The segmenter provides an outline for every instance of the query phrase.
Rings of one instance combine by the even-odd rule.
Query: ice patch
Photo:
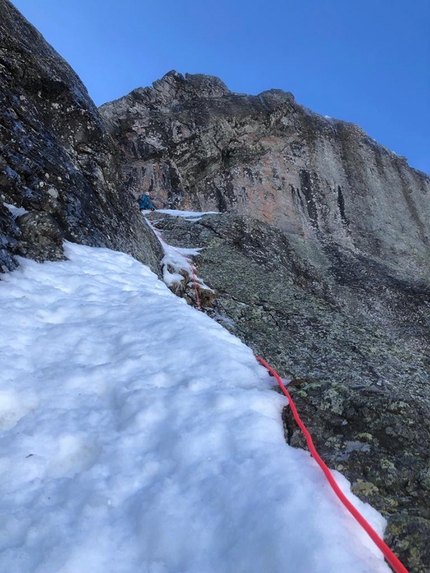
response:
[[[163,280],[168,287],[181,283],[187,276],[193,277],[193,281],[187,283],[187,286],[194,286],[194,281],[202,289],[214,292],[204,281],[197,276],[192,262],[189,257],[198,255],[202,248],[173,247],[165,242],[160,231],[152,224],[147,219],[147,222],[156,234],[160,242],[165,254],[161,262],[163,271]]]
[[[2,204],[10,211],[14,218],[16,218],[29,212],[23,207],[17,207],[11,204],[5,203]]]
[[[203,216],[213,214],[220,214],[219,212],[215,211],[200,212],[188,211],[175,210],[163,209],[158,209],[157,212],[173,216],[185,218],[190,221],[195,222],[199,221]]]

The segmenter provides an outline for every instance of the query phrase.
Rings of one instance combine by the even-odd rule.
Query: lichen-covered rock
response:
[[[62,239],[124,251],[149,264],[158,272],[159,245],[144,222],[130,194],[125,192],[120,177],[116,149],[96,108],[76,74],[42,37],[19,13],[8,0],[0,0],[0,255],[0,270],[15,268],[14,254],[19,254],[41,260],[62,258]],[[16,218],[3,204],[24,208],[29,214]]]
[[[155,213],[157,224],[168,242],[179,246],[203,247],[196,261],[197,273],[217,294],[205,310],[274,366],[283,377],[291,380],[290,389],[301,416],[310,430],[317,448],[328,465],[344,473],[358,496],[379,509],[390,520],[386,538],[413,572],[425,573],[428,561],[428,549],[423,536],[430,526],[430,470],[428,445],[430,441],[430,330],[429,317],[430,289],[420,282],[401,280],[393,276],[391,267],[329,245],[316,249],[315,245],[298,242],[287,234],[259,221],[230,214],[208,215],[196,222]],[[293,446],[306,447],[305,441],[287,407],[283,415],[286,439]]]
[[[430,521],[419,517],[411,517],[407,515],[398,515],[390,518],[386,533],[386,540],[395,552],[403,562],[408,564],[408,570],[412,573],[429,573],[430,569],[430,548],[429,544],[430,534]]]

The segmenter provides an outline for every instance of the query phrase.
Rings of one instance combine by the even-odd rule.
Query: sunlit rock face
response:
[[[39,260],[57,260],[63,258],[62,239],[125,251],[157,268],[157,246],[142,219],[132,197],[124,191],[119,174],[116,148],[84,86],[71,68],[7,0],[0,0],[0,230],[0,272],[16,266],[15,255],[23,255]]]
[[[292,94],[273,89],[256,96],[231,93],[219,79],[210,76],[169,73],[150,87],[137,89],[124,97],[101,107],[101,114],[123,154],[123,172],[127,187],[135,195],[143,190],[151,192],[160,205],[188,209],[228,211],[262,220],[294,237],[299,242],[329,242],[351,252],[360,253],[391,266],[399,275],[430,280],[430,177],[409,167],[405,159],[380,146],[356,125],[318,115],[297,104]]]

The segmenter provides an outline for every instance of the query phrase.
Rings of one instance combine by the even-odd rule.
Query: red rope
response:
[[[282,380],[275,370],[269,366],[267,362],[261,357],[257,357],[257,360],[274,376],[283,392],[288,399],[293,416],[305,437],[311,454],[322,470],[327,480],[337,496],[343,504],[368,534],[384,555],[386,559],[396,573],[408,573],[408,571],[362,515],[347,498],[341,490],[335,480],[330,470],[319,455],[313,443],[311,435],[302,421],[298,413],[294,403]]]
[[[161,243],[173,249],[177,253],[185,259],[191,269],[194,287],[196,302],[197,310],[202,311],[198,289],[197,282],[197,278],[194,265],[183,253],[176,249],[172,246],[167,244],[162,237],[160,232],[155,225],[147,219]]]

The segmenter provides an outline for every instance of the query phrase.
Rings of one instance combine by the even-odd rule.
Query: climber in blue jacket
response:
[[[148,192],[144,193],[138,197],[139,207],[140,210],[149,210],[154,211],[155,209]]]

